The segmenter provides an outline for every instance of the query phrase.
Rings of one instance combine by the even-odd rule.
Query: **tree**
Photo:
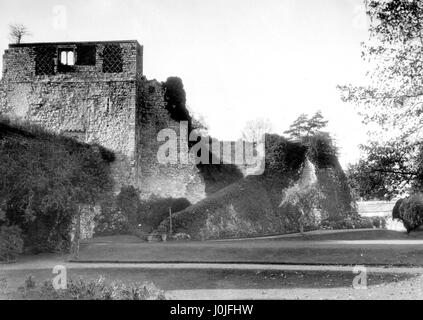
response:
[[[303,235],[305,222],[312,220],[314,210],[319,203],[320,195],[317,177],[315,171],[315,167],[311,161],[307,158],[304,164],[299,180],[291,187],[284,191],[282,202],[279,207],[289,204],[297,208],[298,208],[300,215],[298,219],[301,234]]]
[[[289,136],[293,139],[297,139],[299,140],[304,138],[308,138],[314,135],[319,132],[327,126],[328,121],[324,120],[324,118],[320,110],[316,114],[310,118],[305,114],[301,114],[290,126],[289,130],[285,131],[284,133]]]
[[[31,34],[26,26],[21,24],[13,24],[9,25],[9,38],[12,42],[16,44],[20,44],[22,40],[25,36],[30,36]]]
[[[252,142],[257,142],[264,141],[264,138],[265,134],[271,133],[273,129],[272,125],[269,119],[259,118],[257,119],[248,121],[245,126],[242,132],[242,136],[245,141]]]
[[[368,72],[369,84],[365,86],[339,86],[343,94],[343,100],[356,104],[366,124],[376,124],[380,130],[373,130],[370,144],[364,149],[368,152],[362,162],[351,170],[363,170],[360,192],[368,189],[365,184],[377,184],[378,194],[388,191],[387,195],[391,196],[404,189],[399,184],[419,185],[418,177],[422,175],[415,171],[420,160],[416,151],[421,148],[423,121],[423,59],[423,3],[419,0],[372,0],[365,2],[370,24],[369,29],[370,39],[363,47],[363,57],[372,67]],[[389,151],[395,146],[395,152]],[[371,191],[367,196],[372,196]]]
[[[378,142],[371,142],[367,145],[362,145],[361,148],[364,153],[364,157],[356,164],[349,166],[346,172],[350,186],[355,194],[356,198],[362,198],[365,200],[380,199],[389,200],[399,195],[403,195],[412,190],[421,188],[423,171],[423,167],[421,167],[422,145],[416,149],[416,144],[405,141],[391,141],[382,145]],[[415,161],[416,158],[421,161]]]
[[[402,132],[406,136],[412,134],[416,129],[421,130],[422,126],[421,117],[423,113],[423,106],[422,102],[423,90],[422,78],[423,74],[423,62],[421,58],[423,53],[423,3],[419,0],[373,0],[367,2],[367,13],[370,19],[370,40],[363,47],[363,58],[373,66],[368,73],[370,82],[369,86],[339,86],[344,94],[344,99],[358,104],[366,122],[374,122],[389,130],[393,127],[404,127],[406,132]]]

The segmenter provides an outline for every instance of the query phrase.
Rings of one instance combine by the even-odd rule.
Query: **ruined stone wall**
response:
[[[160,198],[186,198],[192,203],[196,203],[206,197],[204,180],[195,164],[160,164],[157,158],[158,149],[165,142],[157,142],[157,136],[161,129],[170,128],[176,131],[179,139],[180,135],[179,128],[180,124],[170,118],[169,114],[165,108],[164,93],[161,84],[154,80],[152,81],[143,81],[139,87],[139,106],[137,114],[138,121],[137,134],[137,145],[138,149],[137,156],[137,187],[141,192],[142,199],[148,199],[153,195]]]
[[[65,72],[59,71],[56,60],[54,74],[40,75],[36,68],[37,51],[45,46],[39,45],[11,46],[4,56],[4,67],[3,78],[0,85],[0,114],[10,118],[28,121],[58,133],[74,137],[83,142],[99,144],[115,152],[117,159],[112,166],[112,173],[116,182],[115,187],[117,193],[121,185],[135,184],[135,154],[136,144],[135,137],[136,117],[137,83],[142,73],[142,48],[135,42],[119,43],[122,54],[122,72],[110,73],[105,73],[103,69],[103,52],[107,43],[96,43],[95,65],[75,65]],[[46,47],[56,49],[77,47],[76,44],[50,44]]]
[[[148,199],[153,196],[161,198],[187,198],[192,204],[202,200],[219,182],[215,174],[203,174],[195,164],[161,164],[157,159],[158,148],[164,143],[157,141],[157,136],[161,129],[173,128],[179,137],[179,123],[171,119],[166,107],[162,85],[156,81],[148,81],[143,75],[142,48],[136,41],[129,42],[33,44],[11,45],[4,55],[4,68],[0,88],[0,115],[5,115],[13,119],[26,120],[58,133],[74,137],[83,142],[99,144],[115,152],[117,159],[112,166],[112,172],[115,182],[115,193],[118,193],[123,185],[132,185],[139,189],[143,199]],[[120,72],[105,72],[107,46],[117,46],[121,47],[122,63]],[[91,65],[81,65],[80,45],[95,46],[95,57]],[[64,69],[60,58],[63,50],[70,50],[75,56],[75,64]],[[47,60],[48,68],[44,67]]]
[[[10,45],[9,49],[5,51],[3,58],[3,80],[7,82],[13,82],[64,81],[77,81],[81,82],[104,81],[135,81],[139,75],[142,75],[143,69],[143,48],[135,41],[130,41],[126,42],[106,42],[82,43],[60,43],[32,44]],[[59,51],[64,50],[74,50],[75,54],[75,60],[78,60],[78,52],[77,48],[82,45],[95,47],[95,60],[93,65],[78,65],[77,63],[66,71],[60,70],[59,61],[53,61],[55,71],[51,74],[41,74],[37,73],[37,56],[46,50],[53,51],[53,60],[58,59]],[[104,72],[103,68],[105,61],[105,47],[114,45],[120,47],[122,59],[122,70],[119,72]],[[44,64],[51,61],[43,56],[39,63]]]

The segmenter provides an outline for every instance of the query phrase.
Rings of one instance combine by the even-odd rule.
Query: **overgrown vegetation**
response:
[[[282,197],[282,190],[291,187],[300,177],[303,164],[307,156],[315,167],[319,190],[322,194],[313,212],[319,215],[319,219],[309,219],[315,222],[304,226],[305,230],[319,228],[318,221],[329,220],[340,220],[355,214],[352,200],[345,176],[338,162],[335,148],[329,136],[323,133],[308,137],[306,141],[292,141],[277,135],[266,135],[266,167],[263,176],[248,176],[211,195],[202,201],[174,215],[172,219],[174,224],[174,232],[181,232],[189,234],[193,239],[208,239],[255,236],[296,231],[300,229],[299,218],[300,214],[298,205],[287,204],[279,208]],[[159,231],[164,233],[168,232],[169,218],[160,224]]]
[[[169,217],[169,210],[173,213],[179,212],[189,207],[191,204],[187,199],[183,198],[161,198],[153,196],[147,201],[142,201],[141,204],[139,214],[139,221],[142,225],[144,230],[148,232],[152,231],[158,227],[162,221]]]
[[[163,220],[169,217],[169,210],[174,213],[184,210],[192,204],[186,198],[162,198],[154,195],[147,199],[141,200],[139,194],[141,192],[132,186],[124,186],[116,197],[110,197],[103,205],[102,215],[96,218],[96,235],[133,234],[146,239],[149,233],[158,227]]]
[[[320,225],[322,229],[330,229],[328,230],[335,229],[386,229],[387,222],[384,217],[363,217],[354,216],[343,219],[337,220],[326,220],[322,221],[321,225]]]
[[[21,254],[23,250],[23,246],[22,233],[19,227],[13,226],[0,226],[0,262],[11,262],[15,261],[17,257]]]
[[[403,222],[408,234],[409,233],[423,225],[423,193],[419,193],[410,196],[404,199],[399,200],[396,204],[393,210],[393,219],[397,219]]]
[[[189,131],[193,130],[192,129],[192,118],[186,106],[186,94],[183,83],[181,79],[177,77],[169,77],[166,81],[162,83],[164,90],[165,95],[166,109],[169,113],[171,118],[172,119],[179,122],[182,121],[188,121],[189,125]]]
[[[420,0],[372,0],[365,1],[369,23],[369,41],[364,44],[362,57],[370,64],[368,86],[341,86],[344,100],[356,104],[364,122],[372,125],[370,143],[363,146],[364,155],[359,164],[349,167],[348,174],[353,188],[357,196],[366,199],[391,199],[397,196],[421,191],[423,187],[422,145],[423,105],[421,101],[423,94],[421,80],[423,76],[423,65],[421,59],[423,47],[423,24],[423,7]]]
[[[54,300],[166,300],[164,291],[159,289],[152,283],[137,283],[130,285],[126,285],[120,282],[114,282],[110,284],[106,283],[105,278],[101,276],[94,280],[85,281],[82,277],[76,281],[69,280],[66,289],[55,289],[51,281],[46,281],[39,288],[32,276],[28,276],[23,286],[18,289],[24,299]]]
[[[69,237],[72,219],[78,211],[81,205],[95,205],[112,186],[109,163],[114,160],[114,154],[99,146],[80,143],[72,139],[50,133],[36,126],[26,124],[12,125],[6,121],[0,121],[0,209],[4,214],[4,219],[0,224],[4,226],[15,226],[21,228],[26,250],[30,249],[36,252],[68,250],[70,243]]]
[[[299,214],[298,219],[301,234],[303,234],[305,224],[317,225],[320,221],[317,220],[321,218],[314,214],[315,210],[318,205],[321,195],[317,182],[317,178],[314,165],[306,157],[299,180],[291,187],[285,190],[284,189],[283,198],[280,207],[282,207],[287,204],[296,207]]]
[[[402,195],[408,192],[414,192],[422,189],[423,185],[423,168],[422,164],[423,150],[423,146],[418,146],[414,143],[409,143],[406,141],[390,141],[382,145],[378,142],[372,142],[368,145],[360,147],[364,154],[363,158],[356,164],[349,166],[346,172],[352,189],[356,199],[362,198],[366,200],[380,199],[389,200]]]

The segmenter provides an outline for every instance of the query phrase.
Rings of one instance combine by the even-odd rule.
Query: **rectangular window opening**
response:
[[[75,64],[75,60],[74,51],[72,50],[67,49],[65,50],[60,50],[60,55],[59,53],[60,60],[60,64],[66,66],[72,66]]]
[[[118,45],[106,45],[103,52],[103,73],[119,73],[123,72],[123,67],[122,48]]]
[[[78,45],[77,50],[77,56],[76,65],[87,66],[92,66],[96,65],[96,46],[94,45]]]
[[[35,71],[36,75],[54,75],[55,71],[55,66],[56,48],[52,47],[37,47],[39,48],[35,48]]]
[[[72,72],[74,71],[75,59],[75,54],[73,49],[71,48],[67,48],[63,49],[59,49],[58,55],[59,63],[58,68],[59,72],[65,73],[68,72]]]

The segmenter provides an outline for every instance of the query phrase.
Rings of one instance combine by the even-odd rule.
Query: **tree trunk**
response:
[[[77,218],[75,230],[74,247],[73,254],[73,259],[75,259],[75,260],[79,258],[80,240],[80,236],[81,218],[81,207],[82,206],[78,205],[77,216]]]
[[[301,215],[299,219],[299,223],[300,231],[301,235],[304,235],[304,212],[301,208],[300,211]]]
[[[170,223],[169,228],[169,234],[171,237],[173,233],[172,218],[172,210],[173,209],[169,208],[169,222],[170,220],[169,225]]]

